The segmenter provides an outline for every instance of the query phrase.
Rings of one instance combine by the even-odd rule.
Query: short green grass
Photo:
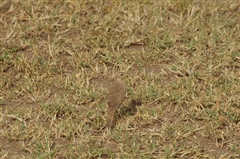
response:
[[[103,1],[51,0],[47,1],[39,0],[13,1],[1,0],[0,24],[1,28],[0,41],[0,102],[1,110],[0,124],[2,128],[0,132],[0,158],[130,158],[240,158],[240,27],[240,2],[231,0],[223,1],[178,0],[174,1]],[[126,72],[122,81],[126,83],[127,95],[122,105],[115,115],[115,125],[113,129],[103,129],[107,118],[106,84],[103,79],[111,76],[120,71]]]

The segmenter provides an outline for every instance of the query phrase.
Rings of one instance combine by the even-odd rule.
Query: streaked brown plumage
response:
[[[119,75],[122,75],[122,73],[119,73],[117,77],[112,79],[108,88],[108,99],[107,97],[108,103],[108,115],[106,127],[109,128],[111,128],[115,112],[121,105],[125,97],[126,93],[126,89],[124,83],[119,79]]]

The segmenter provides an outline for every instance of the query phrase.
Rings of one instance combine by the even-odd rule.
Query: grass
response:
[[[240,3],[236,1],[147,1],[98,1],[94,2],[54,0],[48,1],[11,1],[1,0],[0,24],[1,28],[0,41],[0,105],[2,110],[0,120],[0,142],[2,147],[0,151],[0,158],[240,158],[240,70],[240,42],[239,9]],[[126,98],[115,116],[116,124],[112,130],[102,129],[106,123],[107,116],[106,86],[108,84],[105,80],[120,71],[126,72],[123,80],[126,84],[127,92]]]

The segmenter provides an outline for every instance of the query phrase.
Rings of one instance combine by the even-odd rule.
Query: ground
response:
[[[170,1],[113,1],[41,0],[37,1],[29,0],[0,0],[0,10],[0,105],[2,110],[0,116],[0,124],[2,128],[0,132],[0,158],[122,158],[240,158],[240,26],[240,2],[231,0],[223,1],[178,0]],[[114,125],[112,129],[105,129],[108,108],[106,99],[108,80],[120,71],[125,73],[121,81],[125,83],[127,93],[125,99],[115,115]]]

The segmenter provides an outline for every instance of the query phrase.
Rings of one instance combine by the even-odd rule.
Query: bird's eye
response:
[[[124,72],[120,72],[119,71],[118,76],[123,76],[124,74]]]

